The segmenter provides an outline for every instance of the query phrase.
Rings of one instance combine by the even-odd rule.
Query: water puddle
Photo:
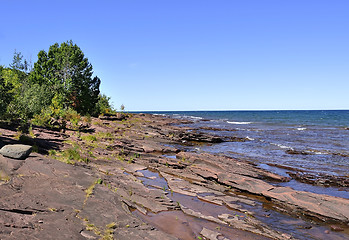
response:
[[[197,212],[199,212],[207,216],[212,216],[216,218],[218,218],[219,215],[224,214],[229,214],[233,216],[237,216],[239,218],[245,218],[246,216],[244,213],[237,211],[232,210],[223,205],[219,205],[209,202],[207,202],[196,197],[186,195],[177,193],[172,193],[168,195],[168,197],[175,202],[179,202],[180,204]]]
[[[176,155],[162,155],[163,157],[176,159]]]
[[[184,240],[192,240],[202,238],[201,231],[205,228],[220,233],[225,237],[229,239],[240,239],[244,240],[253,239],[268,239],[268,238],[238,229],[233,228],[227,225],[221,224],[185,214],[181,211],[166,211],[155,214],[150,212],[145,215],[135,209],[133,213],[158,229]],[[253,199],[257,204],[253,206],[239,202],[240,208],[253,213],[253,217],[270,227],[276,230],[293,236],[298,239],[348,239],[349,229],[345,228],[345,232],[335,232],[331,231],[329,226],[319,224],[292,217],[275,211],[271,203],[257,197]],[[166,181],[158,172],[149,169],[136,171],[143,174],[144,177],[136,176],[149,188],[155,188],[162,189],[167,192],[167,197],[183,206],[207,216],[218,218],[218,215],[225,214],[229,214],[239,219],[243,219],[249,216],[237,210],[231,209],[224,205],[219,205],[199,199],[198,197],[190,196],[172,192],[169,188]],[[216,196],[210,191],[198,194],[199,197]]]
[[[306,240],[311,239],[315,240],[322,239],[327,239],[340,240],[349,239],[349,227],[340,226],[346,231],[342,232],[337,232],[331,231],[330,226],[323,223],[319,223],[311,221],[312,220],[306,221],[301,219],[286,215],[274,210],[275,209],[273,204],[261,198],[260,200],[261,202],[256,206],[243,205],[246,210],[254,212],[254,217],[264,223],[276,230],[282,232],[290,234],[294,237],[298,239]]]
[[[143,185],[144,185],[147,187],[156,188],[165,190],[164,191],[169,189],[166,181],[163,177],[162,178],[158,172],[146,169],[147,170],[140,170],[136,172],[142,173],[144,177],[137,177],[138,179],[142,181]]]

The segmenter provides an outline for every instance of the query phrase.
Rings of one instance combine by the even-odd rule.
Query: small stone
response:
[[[332,231],[344,231],[344,229],[338,226],[332,225],[330,226]]]
[[[329,234],[331,232],[329,230],[325,230],[324,232],[325,234]]]
[[[92,233],[85,231],[81,231],[80,234],[87,239],[97,239],[97,237],[93,235],[92,234]]]
[[[17,159],[22,159],[22,160],[28,157],[31,152],[32,148],[32,146],[28,145],[18,144],[14,144],[12,145],[6,145],[0,149],[0,154],[1,154],[6,157]]]

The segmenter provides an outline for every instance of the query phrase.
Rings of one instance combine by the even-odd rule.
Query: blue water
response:
[[[200,131],[221,136],[230,136],[246,138],[246,142],[226,142],[209,146],[205,146],[195,147],[195,151],[199,151],[223,154],[253,162],[261,166],[266,166],[266,164],[276,164],[294,168],[298,171],[315,174],[323,174],[343,176],[349,177],[349,129],[349,110],[333,110],[317,111],[312,111],[196,111],[174,112],[151,112],[155,114],[163,114],[176,118],[187,119],[193,121],[193,123],[185,126],[196,128]],[[210,127],[231,130],[229,131],[216,131],[199,129],[203,127]],[[289,154],[287,150],[303,151],[308,155],[296,154]]]
[[[159,114],[187,116],[188,118],[197,117],[214,120],[231,120],[237,122],[249,122],[271,124],[281,125],[285,126],[304,125],[331,127],[349,127],[349,110],[283,110],[279,111],[186,111],[164,112],[153,112],[151,113]]]

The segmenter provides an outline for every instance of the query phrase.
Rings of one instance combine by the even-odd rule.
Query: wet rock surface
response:
[[[349,211],[349,200],[275,186],[270,183],[288,182],[290,178],[278,175],[259,168],[248,162],[221,155],[180,151],[180,144],[214,144],[231,139],[223,139],[176,125],[184,123],[180,120],[146,114],[124,115],[120,117],[111,115],[93,119],[87,132],[68,131],[62,133],[34,126],[31,142],[38,147],[37,152],[33,153],[24,161],[20,161],[0,155],[0,239],[160,239],[233,239],[313,239],[320,239],[324,237],[336,239],[344,239],[348,237]],[[17,143],[13,138],[17,131],[3,128],[0,140],[1,145]],[[279,221],[296,222],[283,228]]]
[[[209,127],[201,127],[198,129],[202,130],[217,131],[237,131],[234,129],[221,128]]]
[[[347,187],[349,187],[349,178],[345,176],[338,176],[322,174],[318,174],[316,175],[308,173],[298,172],[294,173],[290,172],[289,175],[293,178],[301,182],[307,183],[315,185],[326,186]]]

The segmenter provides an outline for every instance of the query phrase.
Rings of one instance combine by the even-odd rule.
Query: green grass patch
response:
[[[97,138],[104,139],[113,139],[115,138],[115,134],[114,136],[111,132],[99,132],[95,135],[97,135]]]
[[[49,151],[48,149],[48,154],[51,156],[55,156],[57,153],[57,151],[55,150],[50,149]]]
[[[93,135],[83,135],[85,136],[81,136],[81,139],[85,141],[92,142],[93,142],[97,141],[97,137]]]
[[[74,160],[78,161],[81,160],[80,151],[79,153],[78,147],[75,147],[71,148],[64,150],[62,155],[64,155],[62,156],[69,160]]]
[[[57,152],[54,150],[49,150],[49,155],[55,159],[68,164],[75,164],[75,162],[83,162],[88,163],[91,161],[86,157],[82,157],[80,151],[78,144],[69,148],[59,152]]]

